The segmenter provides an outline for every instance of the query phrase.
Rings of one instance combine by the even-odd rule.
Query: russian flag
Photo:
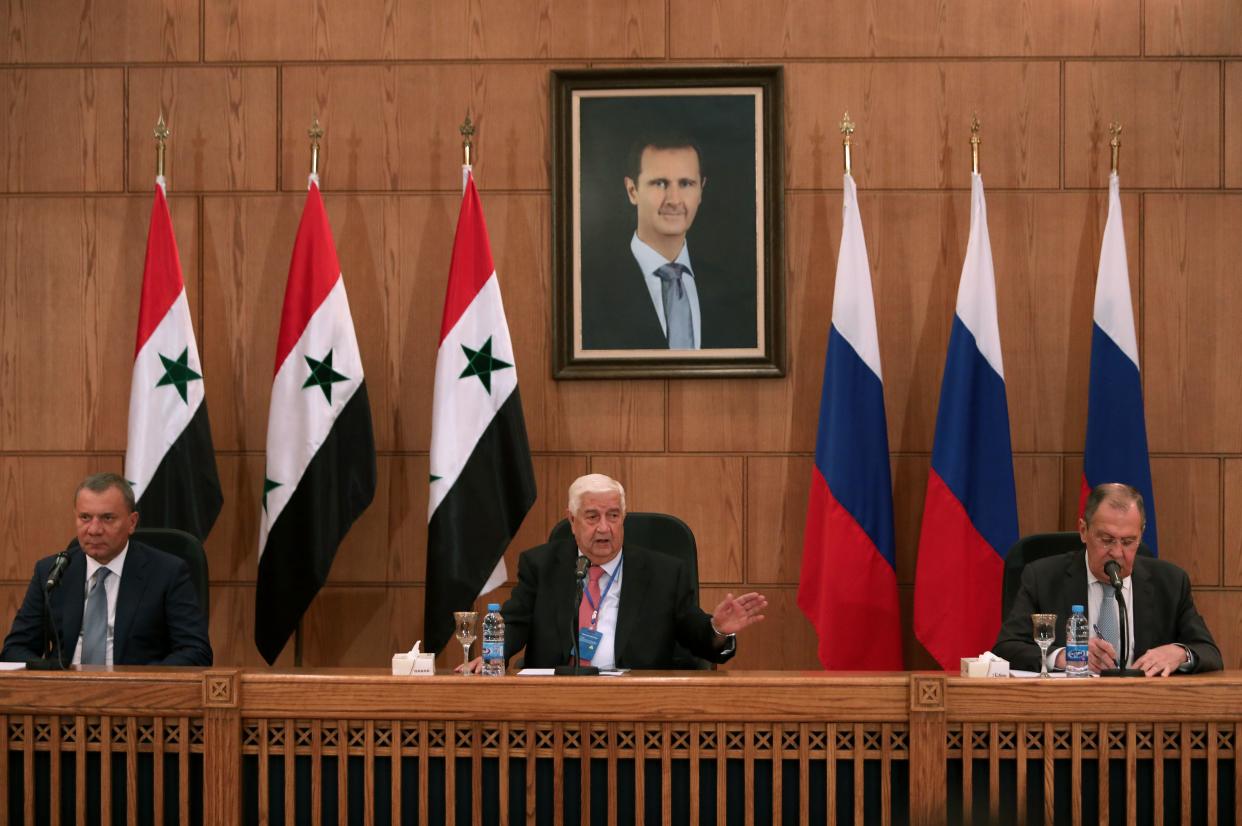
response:
[[[918,551],[915,586],[914,623],[916,636],[945,670],[958,671],[960,657],[977,655],[991,647],[999,627],[1004,555],[1018,537],[1016,504],[1009,423],[996,304],[995,282],[981,176],[972,174],[971,225],[944,372]]]
[[[880,357],[870,272],[854,180],[848,173],[844,177],[843,229],[835,282],[832,321],[827,349],[814,468],[807,515],[798,604],[815,628],[819,639],[818,656],[825,670],[899,670],[903,668],[900,615],[897,593],[891,478]]]
[[[1157,527],[1145,423],[1137,342],[1131,297],[1118,176],[1114,171],[1110,176],[1108,215],[1103,236],[1095,295],[1083,480],[1079,509],[1080,516],[1091,488],[1102,483],[1121,482],[1135,487],[1143,495],[1147,522],[1143,540],[1153,553],[1157,553]]]

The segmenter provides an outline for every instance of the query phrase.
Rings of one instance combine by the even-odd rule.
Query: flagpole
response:
[[[846,175],[851,175],[851,158],[852,136],[855,130],[855,123],[851,121],[847,110],[843,115],[843,119],[840,123],[840,130],[843,136],[844,164],[844,171]]]
[[[165,187],[166,141],[170,134],[162,114],[158,118],[153,134],[157,143],[156,162],[156,176],[157,182],[161,187]]]
[[[977,175],[980,169],[979,160],[979,153],[981,141],[980,133],[981,124],[975,111],[972,115],[971,130],[972,136],[970,140],[972,160],[972,172]]]
[[[1122,131],[1122,126],[1119,122],[1115,121],[1110,124],[1109,130],[1111,137],[1110,143],[1111,153],[1111,171],[1114,175],[1118,173],[1119,169],[1119,155],[1121,144],[1120,136]]]
[[[462,170],[462,189],[464,194],[467,180],[472,170],[472,139],[476,130],[467,110],[464,122],[459,126],[459,132],[462,136],[463,163]]]

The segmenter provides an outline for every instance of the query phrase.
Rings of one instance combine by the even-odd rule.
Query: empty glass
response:
[[[478,613],[474,611],[459,611],[454,613],[455,623],[455,636],[463,648],[463,676],[470,676],[472,672],[469,667],[470,657],[469,653],[471,646],[476,638],[476,626]]]
[[[1034,639],[1041,651],[1040,659],[1041,667],[1040,678],[1050,678],[1047,668],[1047,651],[1054,640],[1057,617],[1056,613],[1035,613],[1031,615]]]

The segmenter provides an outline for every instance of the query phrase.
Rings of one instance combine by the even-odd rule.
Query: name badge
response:
[[[595,654],[597,648],[602,639],[602,632],[588,628],[581,628],[578,643],[578,647],[580,654],[580,660],[584,662],[592,660]]]

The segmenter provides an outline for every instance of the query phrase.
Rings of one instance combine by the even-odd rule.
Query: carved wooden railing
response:
[[[11,672],[0,675],[0,817],[15,822],[101,822],[321,823],[485,822],[722,822],[740,817],[747,823],[1136,822],[1242,822],[1242,762],[1236,758],[1242,713],[1242,678],[1229,674],[1150,680],[966,680],[928,673],[855,675],[729,671],[629,675],[617,678],[471,677],[394,678],[378,672],[120,669],[57,673]]]

